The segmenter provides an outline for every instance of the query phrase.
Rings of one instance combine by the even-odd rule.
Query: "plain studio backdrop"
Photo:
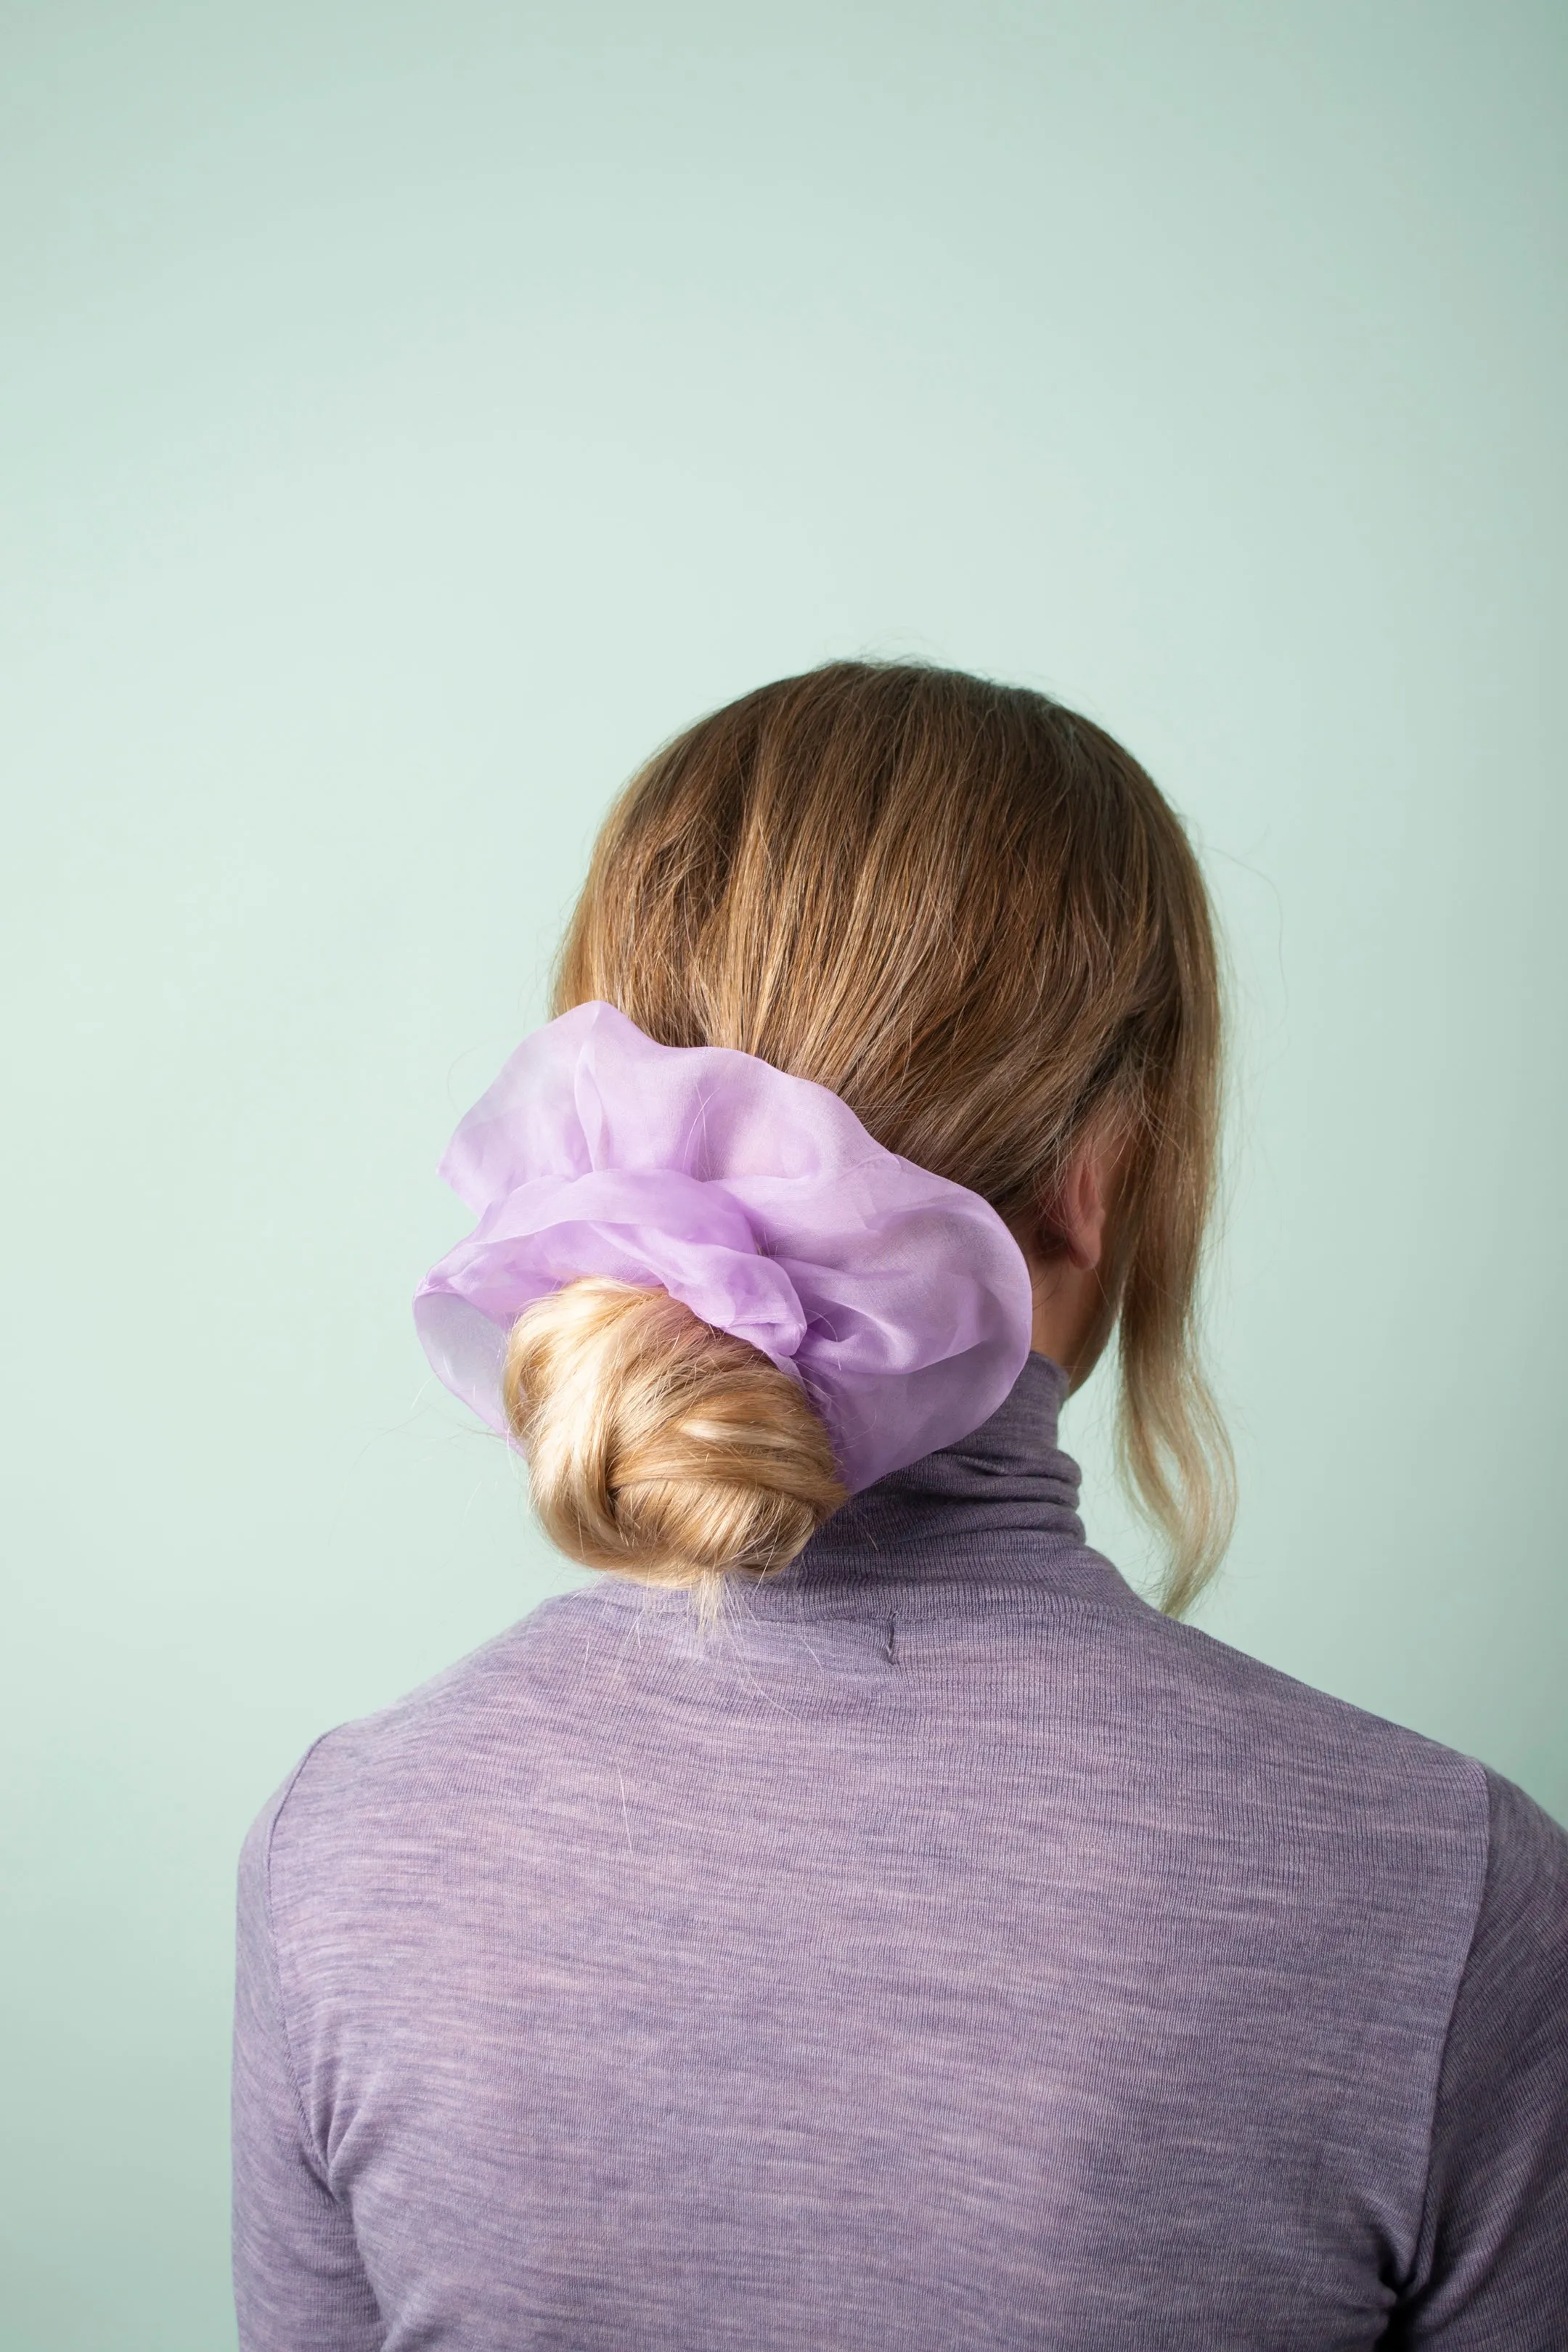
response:
[[[1563,1580],[1564,799],[1563,764],[1565,16],[1547,0],[735,5],[8,5],[3,18],[5,904],[5,1791],[4,2339],[19,2352],[207,2352],[226,2343],[226,2074],[233,1860],[247,1822],[319,1730],[392,1700],[575,1578],[531,1528],[516,1467],[427,1378],[409,1322],[415,1280],[465,1225],[433,1168],[454,1121],[544,1008],[549,960],[609,796],[661,738],[751,685],[838,654],[914,654],[1038,685],[1098,717],[1140,754],[1193,824],[1226,925],[1238,1011],[1228,1201],[1210,1320],[1244,1497],[1232,1563],[1198,1622],[1298,1675],[1479,1755],[1568,1811]],[[1070,1411],[1091,1538],[1145,1580],[1149,1555],[1111,1487],[1098,1382]]]

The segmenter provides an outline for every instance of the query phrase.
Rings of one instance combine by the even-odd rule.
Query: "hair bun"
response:
[[[764,1574],[785,1566],[846,1497],[826,1427],[799,1383],[746,1341],[710,1328],[667,1292],[602,1277],[584,1277],[540,1297],[519,1317],[510,1334],[502,1388],[508,1420],[528,1459],[534,1506],[548,1534],[565,1553],[590,1567],[617,1570],[666,1584],[702,1589],[727,1570]]]

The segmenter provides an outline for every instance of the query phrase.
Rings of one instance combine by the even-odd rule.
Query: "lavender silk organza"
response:
[[[1030,1350],[1031,1288],[1022,1252],[996,1212],[980,1197],[880,1148],[835,1094],[737,1050],[660,1046],[610,1005],[591,1002],[528,1036],[455,1133],[440,1171],[478,1218],[477,1227],[426,1276],[414,1302],[418,1334],[436,1373],[493,1428],[506,1432],[500,1386],[509,1329],[524,1307],[575,1277],[594,1275],[668,1291],[705,1322],[750,1342],[804,1384],[827,1423],[843,1478],[851,1492],[975,1430],[1007,1397]]]

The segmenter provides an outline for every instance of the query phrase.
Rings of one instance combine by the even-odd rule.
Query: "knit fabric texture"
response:
[[[606,1576],[556,1600],[401,1704],[321,1739],[256,1823],[242,1859],[235,2067],[235,2263],[243,2352],[942,2352],[1006,2347],[1080,2352],[1348,2352],[1375,2346],[1557,2352],[1568,2344],[1568,1837],[1512,1785],[1451,1751],[1313,1691],[1146,1606],[1082,1538],[1076,1471],[1055,1444],[1062,1374],[1035,1356],[1000,1412],[973,1435],[865,1491],[774,1581],[736,1591],[727,1622],[705,1633],[685,1597]]]

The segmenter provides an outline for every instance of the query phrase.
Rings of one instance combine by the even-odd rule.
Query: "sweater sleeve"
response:
[[[1490,1835],[1485,1888],[1447,2041],[1435,2115],[1426,2198],[1415,2272],[1387,2342],[1416,2352],[1560,2352],[1568,2340],[1568,1835],[1512,1784],[1489,1772]]]
[[[286,1788],[256,1823],[243,1849],[239,1874],[233,2077],[233,2250],[240,2352],[378,2352],[385,2332],[355,2244],[350,2214],[333,2195],[308,2125],[289,2047],[270,1913],[268,1877],[273,1829],[289,1792]]]

